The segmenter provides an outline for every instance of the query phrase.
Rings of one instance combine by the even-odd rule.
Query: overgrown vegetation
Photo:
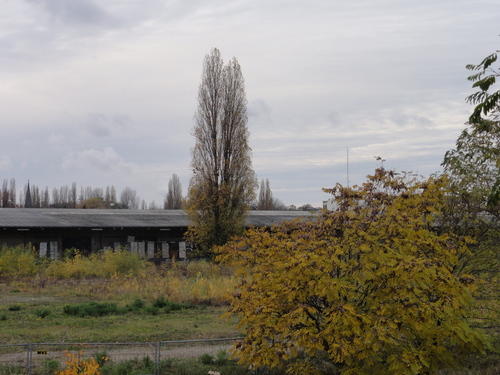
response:
[[[40,261],[28,248],[9,249],[0,253],[0,260],[5,261],[4,254],[11,259],[17,256],[24,261],[13,260],[17,268],[11,267],[9,272],[3,272],[6,268],[0,269],[0,343],[38,342],[128,342],[233,337],[238,334],[236,317],[228,321],[219,318],[229,301],[229,295],[238,295],[235,291],[240,279],[232,274],[231,269],[206,261],[174,262],[157,268],[145,261],[121,252],[95,255],[86,260],[76,252],[67,253],[66,258],[56,261]],[[237,366],[220,352],[217,356],[207,355],[192,361],[170,359],[162,362],[163,373],[182,374],[205,374],[211,370],[234,374],[251,374],[247,366]],[[447,369],[440,370],[440,374],[451,375],[493,374],[500,369],[498,354],[492,353],[470,358],[468,367],[460,371]],[[119,362],[103,362],[95,355],[102,374],[139,374],[144,369],[141,359]],[[333,374],[339,369],[318,352],[312,363],[324,373]],[[14,366],[0,366],[0,374],[15,374],[25,372]],[[54,361],[45,365],[52,369],[50,374],[61,370]],[[280,375],[285,371],[277,368],[271,372],[268,368],[267,374]],[[127,264],[132,266],[117,268],[116,264]],[[305,359],[304,353],[298,353],[300,358]],[[69,316],[64,310],[75,312]],[[280,295],[285,295],[281,289]]]
[[[206,261],[180,262],[173,261],[159,268],[127,251],[109,251],[84,257],[77,251],[66,252],[66,256],[59,260],[39,259],[30,247],[19,246],[12,248],[3,247],[0,251],[0,280],[6,288],[2,291],[11,293],[30,292],[39,295],[52,295],[78,297],[84,297],[93,301],[118,301],[140,299],[166,304],[158,307],[173,311],[188,307],[176,305],[178,303],[200,305],[219,306],[227,304],[228,297],[237,283],[235,277],[226,269]]]
[[[125,342],[231,337],[237,335],[234,321],[229,323],[219,318],[228,302],[228,295],[234,291],[236,279],[228,269],[204,261],[182,262],[174,261],[158,267],[129,253],[122,252],[92,255],[88,260],[73,252],[68,252],[65,258],[57,261],[40,260],[32,254],[30,247],[0,250],[0,261],[13,259],[18,268],[10,267],[8,272],[0,272],[0,343],[38,342],[105,342],[110,340]]]
[[[35,369],[35,374],[46,375],[96,375],[100,374],[105,375],[128,375],[153,374],[157,365],[148,355],[141,358],[134,358],[126,360],[114,361],[110,360],[106,352],[97,353],[93,356],[87,358],[83,356],[82,351],[77,352],[67,351],[66,354],[67,358],[66,365],[62,366],[60,362],[56,360],[48,360],[44,362],[41,368]],[[166,359],[161,361],[158,365],[160,374],[199,375],[205,375],[210,372],[215,373],[238,375],[253,374],[253,372],[247,368],[237,365],[235,361],[228,358],[228,354],[224,351],[220,351],[215,357],[209,354],[204,354],[198,358],[178,360],[179,359]],[[13,374],[22,374],[24,370],[20,367],[4,368],[0,367],[0,375]]]

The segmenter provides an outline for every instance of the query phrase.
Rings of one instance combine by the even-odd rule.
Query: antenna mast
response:
[[[349,187],[349,151],[348,147],[346,147],[347,163],[346,163],[347,179],[347,187]]]

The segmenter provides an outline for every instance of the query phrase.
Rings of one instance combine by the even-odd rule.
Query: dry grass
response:
[[[82,257],[77,253],[61,260],[52,261],[39,259],[27,248],[4,249],[0,250],[0,292],[4,293],[15,290],[42,295],[64,297],[82,297],[98,301],[102,300],[127,301],[139,298],[146,300],[153,300],[160,297],[165,297],[175,302],[190,302],[196,304],[219,306],[227,304],[229,294],[234,290],[237,280],[228,270],[209,262],[203,261],[178,262],[173,261],[158,267],[147,261],[139,259],[136,255],[123,251],[94,254],[89,257]]]

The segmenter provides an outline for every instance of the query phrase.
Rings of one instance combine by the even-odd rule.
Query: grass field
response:
[[[237,337],[236,321],[229,321],[219,318],[224,310],[220,307],[204,306],[168,312],[163,309],[147,308],[96,317],[92,316],[76,316],[68,315],[63,312],[64,307],[73,304],[87,302],[80,298],[73,298],[64,300],[59,297],[38,297],[27,294],[9,298],[1,297],[0,320],[0,343],[7,344],[34,342],[119,342],[184,340],[206,338]]]
[[[41,264],[35,259],[25,259],[24,267],[20,261],[17,268],[13,267],[0,278],[0,344],[45,343],[130,343],[238,337],[236,319],[222,319],[221,315],[227,310],[227,294],[232,292],[235,280],[227,270],[207,262],[173,262],[163,267],[155,267],[145,262],[136,263],[125,254],[122,259],[85,259],[78,257],[52,264]],[[248,374],[250,370],[231,361],[222,353],[205,354],[201,358],[181,359],[171,358],[162,361],[162,374],[206,374],[211,370],[222,371],[226,374]],[[151,373],[151,357],[140,357],[125,360],[105,362],[102,375],[127,375]],[[54,370],[62,368],[61,361],[48,358],[36,369],[35,374],[54,374]],[[25,370],[21,365],[0,365],[0,375],[22,374]],[[117,271],[116,263],[124,267]]]
[[[106,278],[100,277],[59,278],[43,275],[15,277],[4,277],[0,282],[0,342],[6,344],[32,342],[112,342],[185,340],[207,338],[237,337],[236,320],[229,320],[220,318],[227,304],[227,296],[234,282],[225,270],[206,262],[172,265],[168,268],[153,268],[139,269],[136,274],[115,275]],[[64,313],[65,308],[92,303],[113,303],[117,311],[99,316],[77,316]]]

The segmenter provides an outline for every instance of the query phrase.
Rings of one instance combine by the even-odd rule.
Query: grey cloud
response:
[[[0,171],[6,171],[10,169],[12,165],[12,162],[9,156],[3,155],[0,158]]]
[[[93,2],[89,0],[27,0],[27,1],[41,5],[53,20],[66,24],[102,25],[108,25],[116,22],[116,20],[103,9]]]
[[[413,126],[424,128],[430,128],[434,126],[434,123],[427,117],[416,115],[406,115],[402,113],[395,113],[390,116],[390,120],[397,125],[401,127],[415,127]]]
[[[98,114],[91,114],[93,115],[89,115],[89,122],[86,127],[90,132],[92,135],[100,137],[108,136],[110,135],[110,131],[106,123],[106,117],[102,115]]]
[[[67,153],[63,158],[62,168],[65,169],[75,168],[87,170],[116,171],[125,170],[129,170],[133,168],[133,165],[125,162],[121,156],[111,147],[106,147],[102,150],[90,149],[79,152],[75,152]]]
[[[54,134],[54,133],[49,136],[48,141],[53,144],[62,144],[66,141],[66,137],[62,134]]]
[[[98,113],[88,114],[87,122],[85,126],[91,135],[99,137],[105,137],[113,135],[120,135],[126,133],[127,129],[129,129],[132,123],[131,119],[126,115],[121,114],[109,116],[102,114]]]
[[[331,111],[326,117],[327,117],[327,121],[332,125],[334,126],[338,126],[342,125],[341,117],[339,112],[335,111]]]
[[[272,110],[269,106],[265,101],[261,99],[257,99],[257,100],[251,102],[248,106],[247,112],[249,117],[267,117],[271,115]]]

